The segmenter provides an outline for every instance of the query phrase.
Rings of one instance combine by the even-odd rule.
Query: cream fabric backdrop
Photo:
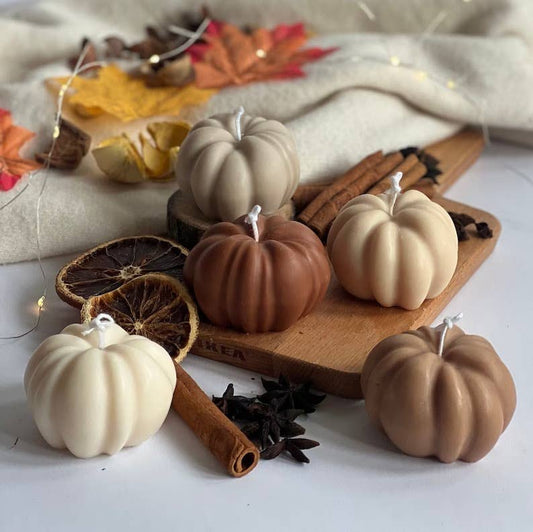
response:
[[[309,45],[340,47],[337,52],[305,67],[307,78],[256,84],[222,90],[204,107],[190,110],[184,117],[192,121],[215,112],[228,111],[244,104],[248,112],[282,120],[294,133],[301,158],[302,182],[321,182],[341,172],[374,149],[390,150],[409,145],[424,145],[455,132],[462,124],[470,123],[511,130],[513,136],[526,142],[533,129],[533,4],[532,0],[366,0],[376,19],[371,21],[355,0],[211,0],[207,3],[214,17],[237,24],[271,25],[303,21],[317,35]],[[189,0],[61,0],[10,9],[0,21],[0,106],[12,111],[15,122],[37,132],[43,139],[50,138],[55,102],[42,85],[45,78],[68,73],[64,59],[78,49],[82,36],[97,40],[115,32],[129,40],[138,39],[145,24],[163,24],[181,10],[198,9],[200,2]],[[73,174],[51,171],[41,204],[41,244],[43,256],[82,250],[109,239],[132,234],[165,232],[166,200],[175,188],[175,183],[130,187],[113,184],[101,177],[90,154]],[[36,257],[36,204],[43,177],[42,172],[32,179],[26,192],[0,213],[0,263],[32,259]],[[123,124],[105,117],[86,121],[84,125],[97,139],[124,130],[134,132],[144,127],[145,121]],[[0,193],[0,208],[28,182],[27,175],[13,191]],[[25,152],[31,153],[46,141],[36,139]],[[390,56],[398,56],[401,65],[392,66]],[[425,31],[440,20],[436,33]],[[450,79],[456,84],[453,90],[446,85]],[[420,71],[427,72],[427,79],[421,79]]]

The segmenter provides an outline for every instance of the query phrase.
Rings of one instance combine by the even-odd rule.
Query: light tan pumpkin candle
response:
[[[66,448],[78,457],[89,458],[103,453],[113,455],[124,447],[138,445],[158,431],[168,414],[176,382],[176,375],[173,362],[164,348],[145,337],[127,334],[108,314],[100,314],[88,327],[80,324],[69,325],[59,334],[49,337],[34,352],[26,369],[24,381],[28,402],[39,430],[46,441],[54,448]]]
[[[373,422],[383,430],[395,445],[407,454],[419,457],[434,456],[446,463],[458,460],[473,462],[480,460],[492,449],[512,418],[516,404],[516,392],[512,376],[489,342],[480,336],[466,334],[454,324],[462,315],[444,319],[443,324],[436,328],[424,327],[386,338],[372,349],[364,365],[361,380],[366,409]]]
[[[235,113],[220,114],[198,122],[192,129],[180,149],[175,169],[180,188],[193,199],[205,216],[213,220],[231,221],[247,213],[257,204],[261,205],[265,214],[273,213],[289,201],[298,185],[300,169],[296,146],[291,133],[284,125],[277,121],[248,115],[241,106]]]
[[[364,194],[353,199],[345,205],[332,225],[327,242],[329,255],[337,278],[346,291],[361,299],[375,300],[384,307],[399,306],[409,310],[418,308],[424,300],[436,297],[444,290],[450,281],[456,268],[458,255],[458,240],[452,220],[445,210],[420,192],[409,190],[401,194],[399,183],[402,176],[400,172],[391,177],[391,189],[386,193],[378,195]]]

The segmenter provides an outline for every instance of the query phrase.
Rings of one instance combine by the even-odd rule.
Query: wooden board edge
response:
[[[226,344],[223,338],[216,340],[211,334],[202,334],[201,329],[199,335],[191,350],[192,354],[258,373],[262,375],[277,378],[282,374],[295,383],[310,382],[314,388],[323,392],[347,398],[360,399],[362,395],[360,383],[360,374],[356,372],[347,372],[331,368],[327,368],[311,362],[293,359],[282,354],[278,354],[274,357],[267,351],[257,348],[253,348],[246,344],[241,345],[232,339]]]

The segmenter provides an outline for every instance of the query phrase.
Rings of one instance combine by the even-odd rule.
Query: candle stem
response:
[[[388,191],[390,198],[389,209],[389,213],[392,217],[394,208],[397,198],[401,191],[400,182],[403,176],[403,172],[398,172],[389,178],[391,185]]]
[[[101,313],[88,324],[88,329],[82,332],[82,335],[85,336],[95,331],[95,329],[98,333],[98,349],[104,349],[106,345],[105,342],[105,330],[111,325],[115,323],[114,319],[108,314],[104,313]]]
[[[444,318],[443,323],[443,328],[440,339],[439,346],[438,355],[442,357],[444,346],[445,338],[448,330],[452,328],[464,315],[460,313],[455,316]]]
[[[245,111],[243,106],[238,106],[240,107],[236,110],[235,123],[236,134],[236,138],[239,142],[242,138],[242,125],[241,123],[242,117]]]
[[[245,222],[252,225],[252,229],[254,238],[257,243],[259,240],[259,236],[258,227],[257,223],[259,215],[261,211],[261,207],[259,205],[255,205],[245,218]]]

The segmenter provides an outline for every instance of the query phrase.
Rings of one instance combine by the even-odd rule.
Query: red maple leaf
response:
[[[195,73],[196,85],[201,88],[220,88],[230,85],[241,85],[256,81],[300,77],[305,75],[301,67],[305,63],[316,60],[336,50],[338,48],[312,48],[302,49],[308,39],[303,24],[280,25],[271,30],[260,28],[246,34],[234,25],[219,22],[211,22],[204,35],[204,43],[198,43],[190,47],[188,51],[192,60]]]

